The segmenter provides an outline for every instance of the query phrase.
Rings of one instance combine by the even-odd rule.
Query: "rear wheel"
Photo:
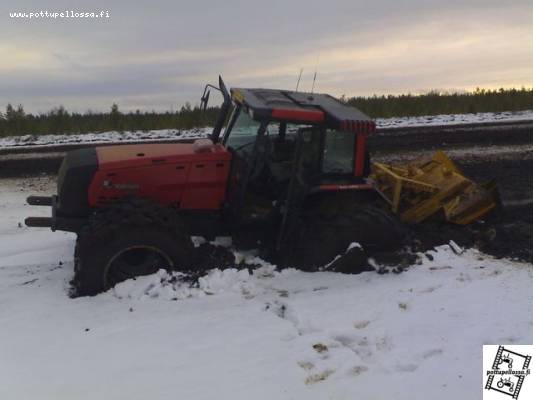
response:
[[[190,270],[193,262],[193,245],[178,215],[174,210],[159,205],[148,200],[132,199],[115,204],[104,210],[96,212],[88,223],[78,234],[75,253],[75,275],[73,281],[73,296],[93,295],[108,289],[120,282],[138,276],[154,273],[160,269],[175,270]]]
[[[345,198],[339,202],[337,197],[330,200],[326,199],[309,208],[302,217],[294,247],[291,252],[290,263],[296,266],[300,266],[310,269],[326,265],[334,260],[336,256],[344,254],[352,243],[357,242],[363,247],[366,253],[370,255],[374,252],[395,250],[402,247],[406,235],[405,230],[397,219],[382,208],[349,198]]]

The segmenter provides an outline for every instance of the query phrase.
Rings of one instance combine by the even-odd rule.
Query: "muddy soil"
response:
[[[371,153],[407,151],[416,150],[433,150],[440,149],[444,150],[461,147],[469,147],[482,145],[486,146],[493,145],[499,146],[532,143],[533,127],[533,122],[514,124],[515,125],[502,124],[484,125],[486,124],[442,127],[421,127],[388,129],[368,137],[368,146]]]
[[[502,199],[505,205],[518,205],[529,202],[533,202],[533,157],[529,158],[520,157],[519,155],[514,159],[494,159],[483,162],[470,162],[467,160],[462,160],[457,163],[467,176],[477,182],[486,182],[492,179],[495,179]]]
[[[477,248],[485,253],[498,258],[508,258],[533,263],[533,203],[525,205],[514,205],[505,207],[482,221],[477,222],[466,227],[435,223],[421,224],[412,228],[413,240],[413,249],[420,252],[424,252],[436,246],[447,244],[452,241],[459,246],[454,249],[460,253],[460,248]]]

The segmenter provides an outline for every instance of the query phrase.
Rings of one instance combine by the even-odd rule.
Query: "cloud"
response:
[[[189,101],[195,103],[205,83],[214,80],[220,72],[231,86],[266,86],[293,88],[300,68],[304,67],[303,90],[310,87],[316,61],[319,54],[317,89],[335,94],[359,95],[423,91],[438,87],[459,89],[480,86],[508,86],[533,85],[533,54],[530,50],[533,42],[533,28],[529,20],[533,7],[530,1],[514,1],[512,5],[494,1],[443,1],[430,0],[357,2],[350,0],[328,2],[309,0],[255,2],[235,0],[200,2],[167,1],[153,2],[105,2],[98,0],[87,7],[87,2],[54,1],[45,6],[40,2],[28,2],[23,6],[0,4],[0,18],[7,18],[0,26],[0,105],[10,102],[24,104],[28,110],[43,111],[60,103],[73,110],[107,109],[111,103],[118,102],[122,108],[165,109]],[[28,21],[8,19],[8,11],[41,10],[109,10],[109,20],[37,20]]]

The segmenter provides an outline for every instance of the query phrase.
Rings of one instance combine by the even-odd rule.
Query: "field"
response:
[[[438,247],[426,249],[402,274],[366,272],[354,276],[331,272],[306,273],[292,268],[280,271],[253,254],[234,251],[227,239],[219,238],[215,244],[228,247],[243,264],[224,270],[215,269],[193,283],[178,274],[172,276],[164,272],[124,283],[97,297],[72,299],[67,296],[72,275],[74,235],[22,226],[24,216],[47,211],[25,205],[26,195],[53,193],[55,176],[28,174],[40,164],[16,168],[26,163],[5,162],[0,187],[0,296],[2,328],[0,332],[0,398],[12,399],[103,398],[107,399],[140,398],[331,399],[371,398],[375,399],[480,398],[482,344],[527,344],[533,341],[531,307],[533,224],[533,179],[529,172],[533,166],[533,140],[531,123],[481,124],[474,126],[452,126],[437,128],[421,124],[384,130],[368,142],[375,160],[402,161],[443,147],[469,176],[479,181],[497,178],[505,211],[479,228],[495,234],[481,243],[473,240],[468,231],[418,231],[429,247],[433,238]],[[34,161],[41,150],[16,153]],[[53,149],[58,155],[49,159],[59,159],[62,149]]]

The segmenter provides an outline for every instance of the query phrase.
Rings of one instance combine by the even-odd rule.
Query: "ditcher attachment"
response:
[[[498,192],[494,181],[484,185],[479,185],[464,176],[451,160],[442,151],[438,151],[432,158],[422,158],[404,165],[392,165],[380,163],[373,163],[373,171],[371,177],[374,181],[376,189],[390,205],[394,213],[398,214],[403,221],[409,223],[419,223],[440,212],[448,222],[461,225],[466,225],[482,217],[499,205],[500,201]]]

